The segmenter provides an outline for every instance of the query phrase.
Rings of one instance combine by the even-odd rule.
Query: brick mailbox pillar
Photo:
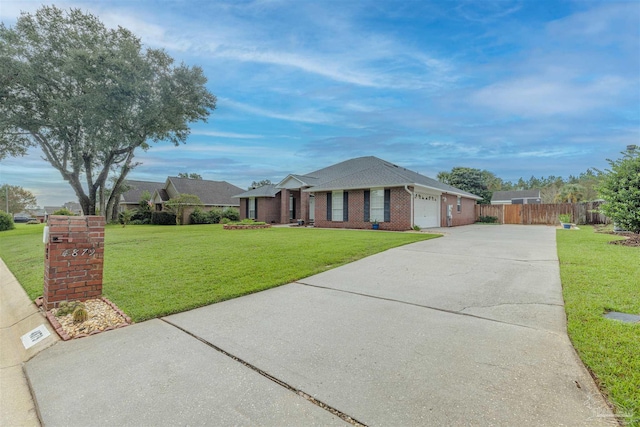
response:
[[[48,216],[48,237],[45,232],[45,262],[43,303],[46,310],[57,307],[61,301],[83,300],[101,297],[102,292],[104,244],[104,232],[105,218],[101,216]]]

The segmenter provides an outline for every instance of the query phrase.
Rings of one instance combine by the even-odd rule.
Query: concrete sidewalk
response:
[[[50,346],[60,339],[38,307],[30,300],[24,290],[2,260],[0,260],[0,426],[40,426],[35,408],[23,370],[23,363],[39,352]],[[41,325],[45,325],[51,335],[27,350],[21,341],[20,337]]]
[[[45,425],[329,425],[355,421],[367,425],[616,425],[615,419],[567,339],[553,227],[493,226],[471,226],[444,230],[447,236],[390,250],[289,285],[99,335],[58,344],[27,362],[27,370]]]

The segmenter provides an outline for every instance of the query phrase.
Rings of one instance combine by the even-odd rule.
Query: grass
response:
[[[135,321],[139,321],[183,311],[281,285],[348,263],[384,250],[438,236],[419,233],[398,233],[346,230],[329,230],[305,228],[273,228],[253,230],[223,230],[221,225],[163,226],[107,226],[105,234],[105,250],[103,295],[113,301]],[[42,294],[44,269],[43,258],[42,225],[17,224],[16,229],[0,233],[0,255],[33,300]]]
[[[606,244],[618,238],[611,235],[594,233],[593,228],[580,226],[580,230],[571,231],[557,230],[557,241],[560,269],[568,323],[568,332],[573,344],[584,363],[596,377],[601,388],[615,406],[617,413],[628,426],[640,426],[640,324],[630,324],[604,318],[603,314],[609,310],[640,315],[640,248]]]

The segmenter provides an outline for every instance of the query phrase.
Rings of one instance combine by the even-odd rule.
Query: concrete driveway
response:
[[[25,367],[45,425],[326,425],[354,423],[369,425],[537,425],[607,425],[616,423],[593,382],[576,355],[567,337],[553,227],[497,226],[470,226],[443,230],[447,236],[394,249],[285,286],[84,339],[57,344],[31,360]]]

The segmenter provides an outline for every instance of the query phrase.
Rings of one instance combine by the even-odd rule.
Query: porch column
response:
[[[281,189],[281,197],[280,220],[280,224],[289,224],[289,203],[290,191],[286,189]]]
[[[300,193],[300,217],[305,221],[305,225],[309,223],[309,193],[307,192],[303,192],[301,188]]]

